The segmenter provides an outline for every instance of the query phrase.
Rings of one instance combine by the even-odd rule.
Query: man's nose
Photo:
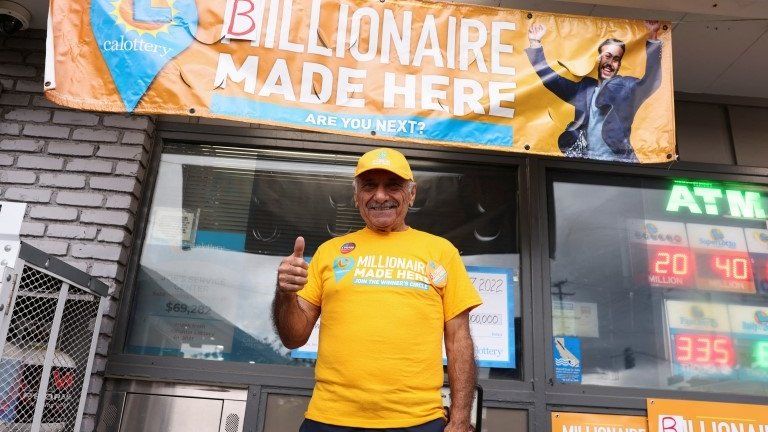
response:
[[[386,187],[383,185],[379,185],[376,189],[374,196],[375,199],[379,201],[384,201],[388,199],[389,197],[387,193],[386,192]]]

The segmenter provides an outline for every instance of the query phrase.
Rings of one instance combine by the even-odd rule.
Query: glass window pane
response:
[[[524,432],[528,430],[528,410],[519,410],[498,408],[484,407],[482,411],[483,417],[481,428],[481,432],[500,432],[507,431]]]
[[[266,410],[264,420],[264,432],[298,432],[302,422],[310,400],[309,396],[274,394],[269,394],[267,397]]]
[[[319,154],[229,149],[221,147],[195,147],[178,144],[166,146],[161,161],[138,272],[129,337],[125,349],[128,353],[238,362],[313,365],[313,361],[283,348],[271,325],[270,310],[275,284],[276,269],[282,257],[291,253],[296,235],[305,236],[309,257],[324,240],[362,228],[364,224],[354,204],[352,178],[356,158],[333,158]],[[510,335],[509,351],[516,351],[507,364],[485,363],[484,376],[519,378],[521,353],[520,338],[519,255],[517,229],[517,189],[514,168],[412,160],[418,187],[417,199],[406,221],[410,226],[448,238],[459,249],[466,264],[475,270],[489,296],[499,289],[490,270],[509,275],[508,311],[491,311],[478,318],[477,330],[489,339],[501,324]],[[485,356],[493,355],[492,348],[486,348]]]
[[[768,187],[747,184],[566,174],[554,173],[550,178],[550,247],[555,376],[559,382],[768,395],[768,231],[766,227]]]

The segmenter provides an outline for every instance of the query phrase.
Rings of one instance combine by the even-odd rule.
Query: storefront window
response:
[[[208,146],[166,145],[161,160],[138,272],[129,336],[125,349],[126,353],[225,361],[278,364],[313,365],[312,350],[290,351],[282,347],[269,318],[277,267],[282,257],[291,253],[295,237],[302,234],[307,242],[306,256],[311,256],[322,242],[365,226],[353,202],[352,179],[356,158],[287,152],[246,150]],[[413,160],[412,164],[418,185],[417,200],[406,221],[415,228],[446,237],[456,245],[482,292],[492,300],[472,318],[479,354],[486,375],[519,377],[521,353],[520,334],[519,259],[517,231],[516,174],[511,168]]]
[[[554,376],[558,382],[613,386],[659,388],[768,396],[768,231],[766,225],[768,206],[768,188],[748,184],[567,174],[554,173],[550,178],[550,246]]]

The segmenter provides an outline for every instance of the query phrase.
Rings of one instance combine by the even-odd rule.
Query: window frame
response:
[[[107,360],[106,375],[113,378],[177,381],[250,389],[246,418],[260,419],[257,425],[263,425],[263,410],[259,409],[261,390],[307,394],[314,385],[314,369],[280,365],[248,364],[127,354],[123,354],[135,290],[135,280],[152,202],[160,159],[165,142],[180,142],[282,151],[310,151],[333,157],[338,154],[347,156],[358,155],[376,146],[386,145],[400,149],[409,157],[430,158],[440,161],[463,161],[506,166],[517,170],[518,190],[518,228],[519,232],[522,358],[522,380],[482,379],[485,407],[528,409],[530,431],[550,431],[552,411],[645,415],[647,398],[656,397],[768,405],[768,397],[732,394],[555,383],[554,379],[551,341],[552,335],[549,254],[548,175],[551,171],[669,178],[682,177],[720,181],[735,181],[768,186],[768,168],[756,168],[717,164],[681,162],[650,166],[562,159],[479,149],[447,148],[408,143],[404,144],[298,131],[159,122],[157,127],[134,229],[134,239],[117,310],[112,312],[117,319]]]
[[[683,177],[693,179],[750,183],[768,187],[768,169],[738,167],[697,163],[675,163],[672,170],[672,165],[656,166],[623,165],[611,163],[546,159],[534,162],[534,175],[538,177],[534,182],[538,187],[537,193],[539,214],[546,215],[538,230],[541,247],[533,259],[541,265],[540,287],[533,290],[543,296],[542,331],[536,335],[536,340],[543,342],[544,368],[544,379],[547,383],[545,399],[547,406],[569,407],[576,412],[586,409],[601,409],[606,413],[608,408],[641,412],[646,410],[646,398],[665,398],[768,405],[768,397],[730,393],[719,393],[662,389],[558,383],[554,376],[553,351],[551,341],[553,336],[552,321],[552,310],[548,221],[550,216],[548,206],[550,177],[551,173],[597,174],[616,175],[627,177],[648,177],[660,179],[671,179]],[[550,419],[539,419],[551,424]]]
[[[213,145],[278,152],[308,152],[321,154],[331,160],[338,155],[353,157],[373,148],[385,145],[399,149],[409,158],[431,159],[440,162],[461,162],[492,165],[516,170],[518,185],[518,245],[520,252],[521,343],[524,348],[532,346],[533,338],[531,309],[527,305],[531,296],[530,254],[528,250],[530,227],[523,226],[531,219],[527,213],[527,187],[522,184],[527,177],[526,160],[506,153],[459,149],[449,152],[433,146],[383,142],[316,133],[256,128],[242,128],[241,134],[232,135],[232,128],[211,126],[159,123],[142,190],[142,199],[137,214],[134,239],[125,275],[113,338],[108,355],[106,373],[108,377],[192,382],[222,386],[245,387],[254,386],[300,390],[311,390],[314,385],[314,368],[280,365],[227,362],[133,354],[124,353],[136,294],[136,280],[157,180],[161,157],[165,143],[180,142],[187,144]],[[533,355],[530,349],[524,349],[521,357],[522,375],[521,380],[495,379],[482,379],[485,398],[509,402],[528,403],[533,399]]]

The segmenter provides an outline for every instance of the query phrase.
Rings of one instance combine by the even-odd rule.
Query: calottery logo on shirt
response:
[[[337,282],[341,279],[347,274],[354,268],[355,262],[354,258],[347,256],[339,256],[334,259],[333,264],[333,268],[335,279]]]
[[[340,251],[342,254],[346,254],[354,250],[356,246],[357,245],[353,242],[349,242],[345,243],[341,246]]]
[[[357,285],[414,288],[422,290],[429,290],[430,281],[426,275],[426,264],[418,260],[394,256],[378,255],[366,255],[357,258],[353,274],[353,283]]]

